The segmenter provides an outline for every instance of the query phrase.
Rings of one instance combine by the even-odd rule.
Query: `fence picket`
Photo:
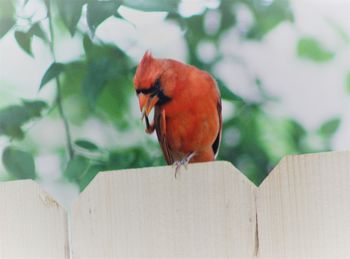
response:
[[[263,258],[350,258],[350,152],[332,152],[326,153],[292,156],[285,157],[276,167],[259,188],[257,192],[257,202],[259,233],[259,254]]]
[[[0,184],[0,258],[69,258],[69,251],[67,230],[66,213],[60,205],[44,192],[40,188],[37,184],[30,180],[7,182]]]
[[[127,170],[100,174],[82,194],[72,208],[72,250],[74,258],[161,257],[228,257],[251,258],[255,254],[256,214],[254,193],[256,188],[247,179],[230,164],[226,162],[215,162],[191,165],[188,170],[182,169],[176,180],[174,176],[174,169],[170,167],[148,168],[137,170]]]
[[[0,258],[68,258],[72,254],[72,259],[85,258],[166,257],[289,258],[350,258],[350,152],[331,152],[325,153],[291,156],[285,157],[275,168],[260,187],[256,187],[228,162],[215,162],[189,165],[188,171],[182,168],[175,180],[173,167],[142,168],[100,173],[72,205],[70,213],[70,227],[71,241],[68,245],[67,222],[67,213],[35,183],[29,180],[0,183]]]

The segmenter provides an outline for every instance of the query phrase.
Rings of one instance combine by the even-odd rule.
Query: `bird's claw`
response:
[[[195,152],[194,152],[190,153],[191,154],[185,156],[182,160],[175,161],[172,165],[172,167],[175,167],[175,179],[177,175],[177,174],[179,171],[182,165],[183,166],[184,166],[186,170],[188,169],[188,165],[190,161],[195,154]]]
[[[181,165],[180,161],[175,161],[172,166],[174,168],[175,166],[175,179],[177,176],[177,174],[181,166]]]
[[[186,171],[188,167],[188,163],[186,163],[186,162],[183,158],[182,160],[176,161],[173,163],[172,167],[175,167],[175,178],[176,178],[179,171],[182,165],[183,166],[186,168]]]

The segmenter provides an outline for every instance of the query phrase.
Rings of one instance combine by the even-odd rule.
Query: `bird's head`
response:
[[[142,118],[147,117],[152,110],[156,105],[161,105],[167,103],[171,98],[166,94],[166,89],[161,85],[165,81],[164,74],[166,70],[166,62],[163,60],[153,58],[150,52],[148,50],[144,55],[140,63],[137,68],[134,79],[134,86],[138,97],[140,109],[142,113]]]

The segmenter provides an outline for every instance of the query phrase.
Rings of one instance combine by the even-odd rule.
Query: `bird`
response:
[[[220,92],[216,81],[208,72],[201,70],[194,66],[183,63],[173,59],[162,59],[154,58],[150,51],[146,51],[137,67],[133,80],[134,86],[139,103],[139,107],[141,112],[141,120],[145,120],[145,129],[146,133],[151,134],[155,131],[165,160],[167,164],[176,166],[175,177],[178,170],[181,166],[187,167],[188,163],[205,162],[215,160],[219,150],[222,132],[222,108]],[[150,122],[149,116],[154,109],[153,118]]]

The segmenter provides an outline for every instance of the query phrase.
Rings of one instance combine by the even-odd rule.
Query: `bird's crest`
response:
[[[156,71],[154,71],[155,67],[151,65],[154,64],[155,59],[153,57],[150,50],[147,50],[144,55],[137,69],[134,80],[135,85],[141,84],[140,83],[141,80],[142,82],[142,83],[147,85],[148,81],[152,79],[153,75]]]
[[[140,63],[140,65],[144,65],[142,66],[149,64],[151,61],[152,63],[153,58],[152,54],[150,50],[147,50],[144,55]]]

